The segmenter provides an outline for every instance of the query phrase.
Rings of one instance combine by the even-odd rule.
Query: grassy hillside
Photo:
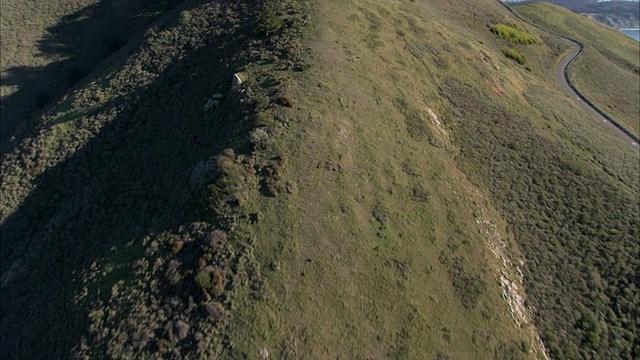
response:
[[[570,70],[570,77],[580,91],[595,102],[599,107],[636,135],[640,133],[640,124],[638,114],[640,114],[640,52],[637,42],[621,33],[581,16],[561,7],[544,3],[535,3],[516,7],[517,12],[541,27],[549,29],[554,32],[575,38],[585,45],[585,52],[574,64]]]
[[[493,0],[405,1],[344,0],[332,2],[246,0],[242,1],[184,1],[86,78],[86,84],[38,118],[39,129],[2,160],[1,358],[245,358],[544,359],[542,340],[554,358],[631,357],[638,355],[638,289],[633,277],[638,272],[638,153],[594,122],[584,120],[582,110],[565,96],[552,75],[555,62],[569,47],[568,43],[520,22]],[[502,24],[535,41],[514,44],[490,29]],[[524,65],[504,56],[509,50],[525,55]],[[239,88],[230,89],[235,72],[245,81]]]
[[[280,198],[257,198],[254,205],[266,212],[256,227],[256,259],[264,265],[265,293],[257,302],[238,308],[238,323],[232,326],[238,357],[254,354],[264,347],[279,358],[407,358],[523,358],[535,342],[527,326],[518,331],[500,294],[499,271],[515,271],[512,267],[503,268],[487,246],[492,244],[498,248],[510,243],[491,205],[455,165],[449,135],[437,118],[440,104],[432,84],[434,75],[449,65],[459,45],[471,43],[462,36],[449,33],[430,10],[425,3],[359,1],[315,5],[317,24],[305,40],[312,50],[312,69],[294,77],[298,96],[291,127],[272,144],[275,153],[287,159],[284,177],[295,184],[295,192]],[[446,44],[451,44],[450,57],[444,54]]]

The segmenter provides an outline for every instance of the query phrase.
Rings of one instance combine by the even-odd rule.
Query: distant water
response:
[[[622,32],[629,36],[633,38],[637,41],[640,41],[640,29],[621,29]]]

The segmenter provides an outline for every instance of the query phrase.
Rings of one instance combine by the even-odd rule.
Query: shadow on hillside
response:
[[[64,17],[58,24],[47,29],[47,33],[38,43],[39,56],[58,59],[45,66],[20,66],[7,69],[1,80],[2,86],[15,86],[18,90],[11,95],[3,98],[0,115],[0,138],[2,145],[0,149],[2,155],[10,151],[34,129],[34,116],[40,111],[47,108],[52,100],[56,99],[96,68],[98,64],[119,49],[153,21],[159,18],[163,13],[177,4],[180,0],[158,0],[138,2],[130,2],[119,0],[102,0]]]
[[[139,245],[144,239],[190,221],[189,181],[191,166],[246,138],[248,128],[238,106],[239,99],[230,93],[215,110],[204,112],[203,106],[212,93],[227,91],[234,69],[229,64],[230,59],[238,59],[237,49],[247,49],[249,26],[231,16],[224,16],[226,7],[239,7],[225,2],[218,13],[207,7],[191,9],[203,19],[211,19],[218,15],[216,21],[205,21],[207,29],[191,29],[197,36],[188,33],[177,36],[172,32],[172,43],[165,45],[172,56],[171,47],[198,38],[199,44],[177,60],[171,61],[151,84],[104,105],[105,113],[114,112],[109,119],[93,115],[89,120],[104,122],[104,127],[84,146],[58,165],[48,169],[34,180],[35,188],[1,227],[3,282],[1,308],[1,358],[40,359],[68,358],[88,331],[88,308],[76,302],[88,274],[93,274],[92,263],[101,268],[107,264],[126,264],[143,255],[140,251],[125,255],[130,244]],[[89,299],[107,299],[111,284],[121,279],[113,274],[88,287]],[[154,68],[148,61],[170,55],[153,51],[154,57],[144,59],[147,69]],[[74,48],[71,42],[58,48],[51,39],[51,52]],[[83,20],[89,10],[84,10],[70,18]],[[226,14],[244,13],[236,8]],[[45,76],[48,69],[32,77]],[[129,85],[136,89],[135,77]],[[83,24],[90,24],[92,19],[84,19]]]

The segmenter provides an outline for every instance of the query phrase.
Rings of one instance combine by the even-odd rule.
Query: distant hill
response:
[[[599,107],[620,121],[629,130],[636,134],[640,134],[640,120],[637,116],[640,112],[640,59],[638,55],[638,44],[630,41],[620,32],[589,20],[562,7],[546,3],[530,3],[513,7],[518,13],[544,29],[573,38],[585,44],[584,55],[577,59],[569,71],[569,76],[578,88],[590,98],[597,103]]]
[[[618,29],[631,28],[640,28],[640,4],[636,1],[604,1],[600,2],[593,0],[544,0],[543,2],[551,3],[562,6],[576,12],[584,15],[597,21]],[[516,4],[534,3],[539,1],[523,1]]]

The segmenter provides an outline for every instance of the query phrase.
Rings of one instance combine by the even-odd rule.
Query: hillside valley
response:
[[[632,359],[640,357],[640,161],[638,151],[587,113],[562,90],[553,73],[557,63],[574,48],[564,36],[578,39],[586,50],[570,69],[570,78],[593,102],[637,135],[640,99],[621,95],[638,89],[640,52],[633,39],[606,40],[609,28],[545,3],[514,7],[517,16],[495,0],[329,0],[193,0],[137,2],[88,1],[53,1],[41,12],[3,4],[2,77],[3,155],[0,174],[0,212],[1,358],[124,359]],[[30,39],[4,38],[5,33],[19,34],[28,13],[37,18]],[[105,41],[76,47],[67,36],[82,34]],[[46,44],[66,44],[63,50],[41,56]],[[16,127],[5,132],[5,115]],[[47,98],[37,101],[43,85]]]

